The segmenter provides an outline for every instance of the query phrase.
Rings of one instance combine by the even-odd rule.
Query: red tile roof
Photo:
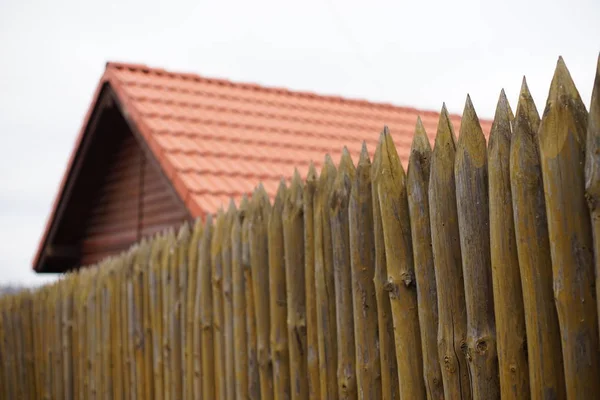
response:
[[[239,200],[243,194],[251,193],[260,181],[270,195],[274,196],[281,178],[290,179],[296,166],[304,177],[312,160],[319,169],[327,152],[337,161],[345,145],[356,161],[364,140],[372,154],[383,126],[389,126],[403,164],[406,169],[416,118],[420,116],[432,143],[436,132],[439,113],[411,108],[284,89],[203,77],[198,75],[177,73],[135,64],[107,63],[105,71],[99,83],[77,139],[34,260],[35,267],[40,257],[70,172],[103,86],[108,83],[116,94],[125,115],[134,124],[159,163],[163,171],[193,216],[200,216],[217,211],[219,207],[226,206],[231,198]],[[460,116],[451,114],[451,119],[457,133],[460,125]],[[491,127],[491,121],[480,120],[486,137]]]
[[[165,172],[194,216],[213,212],[231,197],[238,199],[262,181],[269,194],[274,195],[280,177],[290,178],[296,166],[304,176],[312,159],[319,168],[327,152],[337,161],[343,146],[347,146],[354,157],[358,156],[362,141],[373,151],[381,128],[388,124],[405,168],[416,119],[420,115],[432,143],[436,131],[439,114],[435,112],[315,94],[207,78],[198,75],[174,73],[141,65],[108,63],[103,79],[111,84],[127,112],[154,153]],[[458,131],[461,116],[452,115],[452,121]],[[492,122],[481,120],[483,130],[488,133]]]

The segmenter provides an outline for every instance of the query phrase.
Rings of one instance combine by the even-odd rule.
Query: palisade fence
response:
[[[524,80],[514,116],[502,91],[487,145],[469,97],[463,114],[458,142],[446,111],[442,109],[433,151],[422,125],[418,120],[406,175],[388,130],[384,129],[371,163],[365,146],[356,165],[345,150],[337,168],[328,156],[319,175],[313,166],[304,182],[297,173],[288,185],[283,180],[273,203],[260,185],[251,197],[201,222],[142,241],[126,253],[68,275],[52,285],[0,299],[0,397],[7,399],[159,398],[164,399],[461,399],[588,399],[600,394],[600,345],[595,278],[600,250],[600,58],[589,115],[563,61],[559,59],[541,120]]]

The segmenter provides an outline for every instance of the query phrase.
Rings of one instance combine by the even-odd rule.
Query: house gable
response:
[[[62,272],[98,262],[106,257],[123,251],[141,239],[169,227],[190,219],[190,214],[166,177],[142,138],[124,116],[118,100],[109,83],[104,83],[100,89],[73,155],[46,232],[34,262],[34,269],[38,272]]]

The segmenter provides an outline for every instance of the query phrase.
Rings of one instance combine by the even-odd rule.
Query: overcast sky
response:
[[[70,0],[0,0],[0,235],[0,283],[38,284],[53,278],[36,276],[31,270],[31,263],[80,125],[106,61],[124,61],[223,78],[359,98],[437,110],[445,100],[450,111],[461,113],[466,94],[470,93],[479,116],[491,118],[500,89],[505,88],[514,110],[522,75],[526,75],[537,106],[542,110],[557,57],[562,54],[587,106],[589,102],[600,42],[600,1],[596,0],[420,1],[376,1],[364,2],[335,0],[291,2],[256,0],[251,1],[129,0],[81,1]]]

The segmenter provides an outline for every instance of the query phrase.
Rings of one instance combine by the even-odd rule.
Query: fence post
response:
[[[513,118],[513,114],[503,89],[497,105],[494,121],[491,129],[488,147],[490,240],[495,318],[496,322],[499,371],[501,394],[502,399],[530,399],[528,360],[527,362],[526,334],[522,287],[518,259],[513,216],[509,165]]]
[[[460,133],[457,146],[455,165],[456,193],[464,283],[467,312],[467,356],[470,374],[473,399],[493,399],[500,398],[494,309],[493,304],[493,290],[490,255],[489,230],[488,175],[485,138],[469,96],[468,95],[461,122]]]
[[[176,241],[175,231],[172,227],[167,234],[167,239],[163,253],[163,266],[164,270],[163,281],[160,283],[165,286],[165,291],[162,293],[167,295],[167,302],[163,304],[163,329],[166,329],[166,335],[163,336],[164,354],[165,396],[165,400],[177,400],[181,390],[179,369],[177,365],[180,361],[180,336],[178,310],[178,281]]]
[[[221,240],[222,242],[221,253],[223,273],[223,289],[224,311],[223,331],[224,337],[225,359],[226,381],[226,399],[235,400],[235,389],[236,383],[235,379],[234,352],[234,338],[233,321],[234,315],[232,290],[231,235],[231,228],[233,223],[233,219],[236,217],[237,211],[234,201],[231,199],[228,211],[226,213],[223,221],[224,225]]]
[[[190,241],[187,250],[187,299],[185,307],[186,317],[186,347],[185,352],[187,385],[185,388],[187,398],[193,399],[201,395],[200,379],[201,369],[201,350],[199,338],[201,334],[199,314],[196,314],[196,308],[198,303],[197,296],[199,288],[197,287],[198,273],[199,244],[203,231],[203,226],[200,218],[196,218]]]
[[[139,395],[147,398],[151,398],[150,394],[152,390],[152,381],[145,380],[148,375],[145,368],[145,362],[146,348],[149,344],[145,338],[144,319],[144,304],[145,284],[149,261],[150,251],[150,246],[147,240],[142,240],[138,250],[133,273],[134,305],[134,318],[135,324],[134,328],[135,340],[134,345],[135,353],[136,373],[137,383],[139,390]]]
[[[346,399],[352,399],[357,397],[356,384],[356,372],[355,349],[350,261],[348,204],[350,196],[351,185],[354,178],[355,168],[347,148],[344,147],[336,177],[329,197],[331,236],[331,240],[333,252],[333,263],[335,287],[336,325],[338,352],[338,364],[337,373],[339,398]]]
[[[246,196],[244,195],[240,204],[239,211],[234,217],[231,232],[231,252],[232,274],[233,300],[233,322],[235,374],[235,392],[237,400],[248,399],[248,361],[247,342],[246,319],[246,295],[247,287],[245,281],[242,258],[243,247],[242,238],[242,224],[245,219],[248,206],[248,201]]]
[[[261,399],[273,399],[273,367],[270,355],[269,336],[270,321],[269,264],[268,241],[268,221],[271,210],[268,196],[263,186],[259,185],[254,194],[251,206],[251,218],[249,226],[249,238],[251,263],[253,283],[253,292],[255,304],[255,310],[257,333],[257,356],[261,393]]]
[[[113,295],[111,291],[111,273],[114,263],[114,259],[109,259],[101,265],[100,277],[101,285],[99,290],[101,295],[100,310],[100,328],[102,348],[100,355],[102,366],[101,372],[103,380],[101,395],[105,395],[113,392],[114,380],[114,375],[111,370],[110,366],[111,362],[111,328],[112,320],[111,316],[113,313],[111,298]],[[63,363],[67,363],[67,359],[63,357]],[[63,284],[67,282],[67,280],[63,280]],[[63,389],[66,390],[66,385]]]
[[[214,364],[214,377],[215,399],[226,399],[226,380],[227,374],[225,364],[224,321],[223,277],[223,269],[221,253],[222,245],[222,240],[225,215],[222,209],[220,209],[216,218],[214,231],[211,243],[212,288],[213,302],[213,321],[214,358],[212,361]]]
[[[400,392],[400,398],[421,399],[426,398],[423,376],[423,367],[415,275],[408,204],[404,171],[387,126],[380,137],[381,142],[380,163],[381,173],[376,187],[379,197],[379,204],[382,220],[388,277],[388,282],[386,288],[389,293],[393,317]]]
[[[177,284],[174,292],[176,327],[178,333],[177,337],[179,344],[177,349],[175,374],[177,383],[176,390],[179,399],[186,400],[187,376],[187,370],[186,368],[188,356],[186,355],[187,351],[187,295],[189,282],[188,281],[188,254],[191,237],[190,227],[187,221],[182,224],[179,230],[175,247],[174,258],[175,256],[174,273]]]
[[[252,215],[251,200],[247,203],[246,214],[242,226],[242,264],[244,272],[244,278],[246,286],[246,328],[247,340],[248,362],[248,398],[255,400],[260,399],[260,384],[257,354],[257,334],[254,292],[250,253],[250,245],[249,241],[250,231],[250,219]]]
[[[317,303],[315,281],[315,245],[314,202],[315,192],[318,178],[314,164],[311,160],[303,192],[304,237],[305,273],[305,282],[307,345],[307,365],[308,395],[310,399],[314,399],[319,398],[320,392],[319,365],[318,340]]]
[[[338,398],[337,383],[337,345],[335,296],[331,236],[329,221],[330,217],[328,202],[331,188],[337,171],[330,156],[326,155],[325,160],[316,189],[314,200],[315,268],[315,283],[317,310],[319,355],[321,399]]]
[[[531,397],[535,399],[547,397],[560,399],[566,397],[559,325],[554,300],[552,277],[552,266],[540,161],[537,134],[540,119],[524,78],[521,89],[514,122],[510,150],[510,178],[516,242],[522,286],[527,338],[529,373]]]
[[[358,399],[382,399],[381,380],[381,365],[378,341],[378,320],[375,290],[373,279],[375,270],[375,250],[374,246],[371,174],[371,164],[365,141],[363,142],[362,149],[352,184],[348,208],[349,212],[349,239],[352,288],[356,359],[356,374]]]
[[[164,244],[164,239],[162,235],[157,235],[154,239],[150,257],[150,264],[148,270],[148,279],[147,283],[150,296],[148,300],[149,316],[149,323],[152,328],[152,373],[154,394],[155,398],[160,399],[164,398],[163,373],[163,356],[162,349],[163,331],[162,318],[163,302],[162,285],[160,285],[162,269],[161,263]],[[118,373],[116,379],[119,386],[118,392],[122,394],[122,380]],[[118,273],[115,273],[115,293],[118,283]],[[118,308],[118,301],[115,306]],[[117,270],[117,265],[114,269]]]
[[[374,242],[375,248],[375,261],[374,284],[377,304],[381,369],[382,400],[394,400],[400,398],[398,375],[398,371],[390,297],[386,288],[388,279],[383,227],[381,213],[379,205],[379,197],[377,186],[381,176],[381,153],[382,142],[379,141],[375,151],[371,170]]]
[[[215,364],[215,355],[218,353],[215,351],[214,326],[214,316],[212,274],[211,252],[214,229],[211,215],[209,213],[206,218],[204,229],[199,249],[198,266],[199,271],[197,284],[199,293],[198,300],[198,312],[201,322],[201,348],[200,352],[202,357],[201,370],[202,374],[201,379],[202,398],[207,399],[216,398]]]
[[[432,150],[429,140],[419,116],[416,125],[409,160],[407,175],[407,192],[413,248],[415,276],[417,284],[417,292],[419,323],[421,335],[421,343],[423,359],[423,375],[428,399],[444,399],[443,385],[437,346],[438,313],[437,294],[433,256],[431,244],[431,227],[430,223],[428,191]]]
[[[471,400],[469,375],[465,356],[466,344],[466,308],[458,222],[454,170],[456,151],[456,140],[446,107],[442,106],[431,162],[431,172],[429,184],[429,202],[433,252],[438,300],[439,325],[438,330],[438,350],[443,379],[445,398],[450,399]]]
[[[595,260],[595,267],[596,277],[600,276],[600,170],[600,54],[598,59],[595,79],[592,94],[587,129],[586,155],[585,162],[586,194],[588,205],[590,209],[593,233]],[[596,284],[596,298],[599,311],[600,309],[600,287]]]
[[[291,390],[292,399],[297,400],[308,399],[307,364],[307,338],[305,284],[305,270],[303,200],[303,184],[297,169],[295,170],[291,184],[286,196],[283,211],[283,230],[287,300],[287,319]]]
[[[568,398],[588,398],[600,392],[600,363],[598,325],[594,285],[593,244],[590,217],[585,198],[584,164],[587,112],[562,58],[559,58],[551,85],[543,117],[539,129],[539,139],[543,182],[545,195],[554,282],[554,295],[561,331],[566,386]]]
[[[270,301],[270,347],[273,366],[273,390],[275,399],[286,399],[291,398],[290,373],[290,365],[287,329],[287,298],[285,269],[283,227],[282,216],[287,190],[284,179],[281,179],[269,217],[268,228],[269,283]]]

